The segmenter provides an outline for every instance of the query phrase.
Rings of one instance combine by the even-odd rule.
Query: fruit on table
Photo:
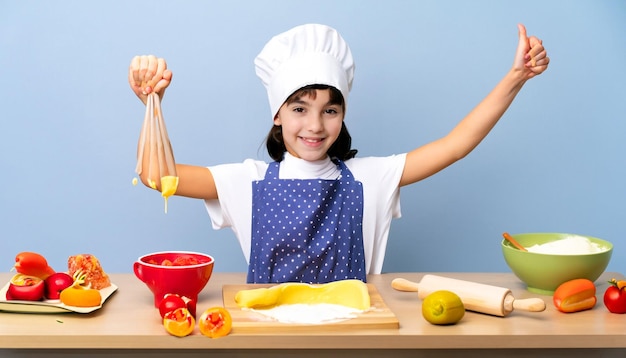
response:
[[[195,318],[196,316],[196,302],[188,297],[176,294],[168,293],[164,297],[159,304],[159,313],[163,319],[167,313],[172,311],[178,308],[187,308],[191,315]]]
[[[166,331],[170,334],[179,337],[183,337],[191,334],[195,327],[195,320],[189,311],[185,308],[178,308],[174,310],[167,313],[163,319],[163,324]]]
[[[613,313],[617,313],[621,314],[626,313],[626,292],[624,289],[626,286],[626,281],[622,280],[618,281],[616,279],[612,279],[609,283],[610,285],[607,289],[604,294],[603,299],[604,304],[609,311]]]
[[[425,297],[422,303],[422,315],[429,323],[437,325],[450,325],[459,322],[463,317],[465,313],[465,307],[460,297],[453,292],[446,290],[439,290],[431,293]]]
[[[316,285],[312,285],[304,283],[289,282],[280,284],[267,288],[263,288],[244,290],[238,291],[235,296],[235,300],[238,306],[244,308],[267,308],[284,304],[318,304],[322,303],[331,304],[336,304],[355,308],[361,310],[366,310],[370,308],[370,298],[367,286],[364,282],[354,279],[349,279]]]
[[[6,300],[16,300],[39,301],[44,297],[44,290],[45,286],[44,282],[41,278],[18,273],[11,278],[6,295]]]
[[[82,307],[91,307],[98,306],[102,303],[102,298],[99,290],[91,288],[90,286],[82,286],[85,282],[85,274],[78,270],[73,277],[74,281],[73,285],[67,288],[62,291],[59,298],[62,303],[69,306]]]
[[[52,299],[54,300],[59,299],[61,292],[65,289],[73,285],[74,279],[68,274],[64,272],[57,272],[47,277],[44,281],[45,285],[45,289],[44,296],[47,299]]]
[[[60,295],[60,301],[66,305],[70,306],[81,307],[91,307],[100,306],[102,299],[101,295],[99,291],[95,289],[87,288],[80,286],[72,286],[62,291]]]
[[[222,307],[213,307],[204,311],[198,321],[200,332],[204,335],[211,338],[217,338],[225,336],[229,334],[232,328],[232,318],[228,310]]]
[[[14,267],[17,272],[25,275],[38,277],[42,279],[42,280],[55,273],[54,269],[48,265],[48,263],[44,256],[40,254],[33,252],[21,252],[16,255]]]
[[[596,297],[596,288],[593,282],[587,279],[580,278],[568,281],[558,286],[553,295],[553,303],[558,310],[565,313],[571,313],[591,309],[595,306],[597,300]]]

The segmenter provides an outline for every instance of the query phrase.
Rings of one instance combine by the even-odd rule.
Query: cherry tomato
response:
[[[217,338],[225,336],[229,334],[232,328],[232,318],[228,310],[222,307],[213,307],[204,311],[198,322],[200,332],[204,335],[211,338]]]
[[[37,253],[33,252],[22,252],[16,255],[14,267],[18,273],[21,273],[29,276],[33,276],[45,279],[49,276],[55,273],[55,272],[48,264],[47,260],[41,255]]]
[[[574,279],[561,284],[555,291],[553,295],[553,303],[558,310],[565,313],[571,313],[591,309],[594,307],[597,301],[595,294],[596,294],[596,288],[593,282],[587,279]]]
[[[187,308],[191,315],[195,318],[196,316],[196,302],[188,297],[176,294],[168,293],[164,297],[159,304],[159,312],[162,318],[169,312],[174,310],[178,308]]]
[[[43,280],[38,277],[26,275],[19,273],[12,277],[6,295],[6,300],[19,300],[36,301],[41,300],[44,296],[44,291],[45,285]]]
[[[184,301],[182,297],[176,294],[166,294],[159,304],[159,312],[162,318],[164,318],[166,314],[179,308],[187,308],[186,302]]]
[[[167,332],[172,335],[179,337],[183,337],[191,334],[195,327],[195,320],[188,310],[185,308],[178,308],[174,310],[167,313],[163,319],[163,324]]]
[[[617,281],[614,279],[608,282],[611,284],[607,289],[604,294],[603,300],[605,305],[609,311],[613,313],[617,313],[621,314],[626,313],[626,292],[624,289],[626,286],[626,281]]]

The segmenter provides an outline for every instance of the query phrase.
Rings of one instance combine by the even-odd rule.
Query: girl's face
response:
[[[310,161],[325,159],[328,150],[336,140],[340,133],[344,116],[341,104],[330,103],[330,90],[314,90],[313,95],[305,95],[294,99],[283,104],[274,120],[274,124],[282,126],[282,132],[284,144],[288,152],[295,157]]]

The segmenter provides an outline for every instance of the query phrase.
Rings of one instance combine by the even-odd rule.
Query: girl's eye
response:
[[[293,110],[294,112],[298,112],[299,113],[304,112],[304,108],[300,107],[294,107]]]
[[[325,112],[328,114],[337,114],[338,112],[337,110],[333,108],[329,108],[328,110],[327,108]]]

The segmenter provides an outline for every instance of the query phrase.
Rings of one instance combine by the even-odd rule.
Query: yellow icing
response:
[[[161,179],[161,193],[165,200],[165,211],[167,214],[167,204],[168,198],[176,192],[179,181],[179,177],[175,176],[162,176]]]

